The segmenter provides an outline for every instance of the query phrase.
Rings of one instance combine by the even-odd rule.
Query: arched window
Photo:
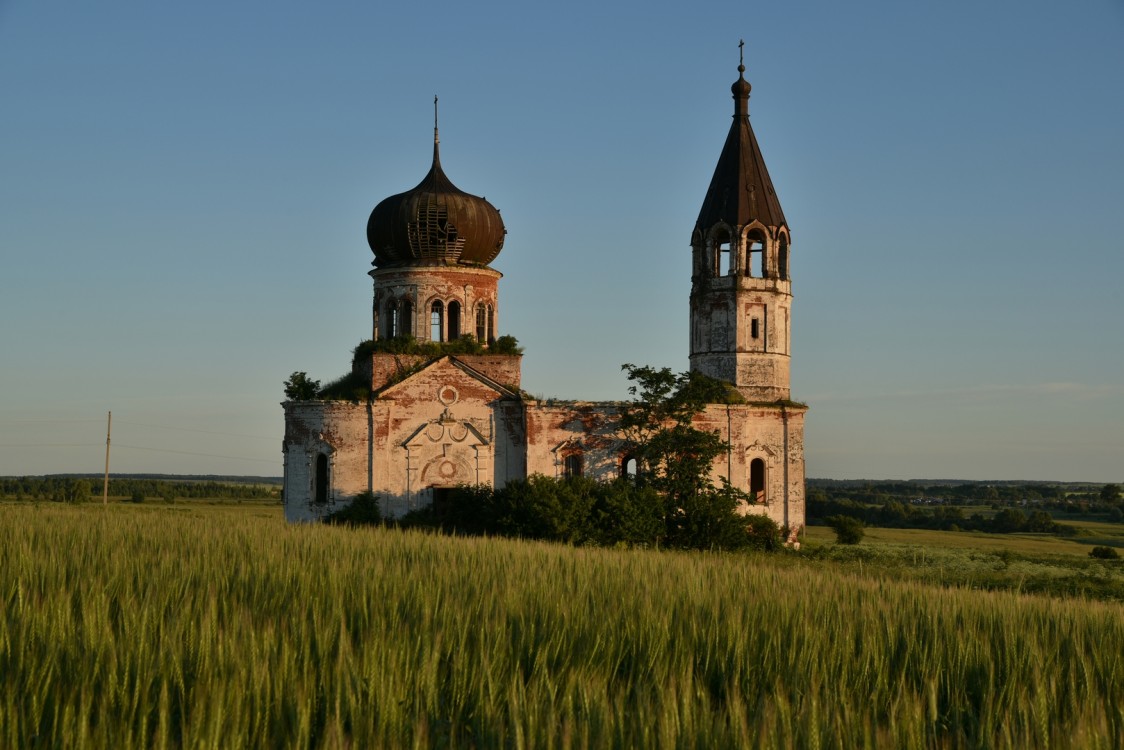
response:
[[[788,259],[788,243],[787,236],[782,234],[779,238],[778,243],[778,275],[779,279],[785,281],[789,280]]]
[[[630,455],[623,456],[621,467],[621,476],[626,479],[635,480],[638,474],[638,462],[636,458]]]
[[[760,458],[756,458],[751,461],[750,468],[750,493],[754,501],[760,503],[766,502],[765,462]]]
[[[460,317],[461,307],[459,302],[453,301],[448,304],[448,324],[447,328],[449,341],[454,341],[460,337]]]
[[[443,327],[444,307],[442,302],[438,300],[433,302],[431,307],[430,326],[430,341],[439,342],[443,341]]]
[[[489,345],[493,343],[495,339],[494,310],[492,305],[487,305],[487,341]]]
[[[398,335],[399,323],[399,313],[396,300],[391,299],[386,302],[385,309],[385,314],[384,333],[387,338],[392,338]]]
[[[583,455],[579,452],[571,452],[564,457],[563,462],[563,474],[564,478],[579,477],[583,476]]]
[[[765,276],[764,269],[765,265],[764,260],[764,250],[765,244],[764,239],[759,232],[755,231],[747,235],[746,242],[746,259],[744,275],[749,277],[762,278]]]
[[[399,321],[399,331],[398,335],[407,336],[412,336],[414,323],[413,317],[413,305],[410,299],[405,299],[401,302]]]
[[[328,502],[329,489],[330,485],[329,478],[329,465],[328,456],[324,453],[319,453],[316,459],[314,477],[314,503],[323,505]]]
[[[487,340],[487,317],[485,305],[481,303],[476,305],[475,324],[475,335],[478,342],[485,343]]]

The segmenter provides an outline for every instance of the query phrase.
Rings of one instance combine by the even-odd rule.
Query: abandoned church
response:
[[[619,429],[617,402],[539,402],[521,389],[521,354],[497,335],[500,318],[499,273],[491,267],[504,245],[506,230],[498,210],[486,200],[458,189],[442,171],[435,121],[433,160],[429,171],[415,188],[380,201],[369,217],[366,236],[373,255],[373,341],[356,349],[350,379],[362,385],[363,398],[335,397],[329,393],[284,403],[284,504],[289,521],[315,520],[343,507],[363,492],[375,493],[384,516],[396,517],[434,503],[459,484],[498,486],[537,474],[553,477],[580,475],[606,480],[635,472],[635,462]],[[715,484],[724,480],[749,494],[743,512],[765,514],[793,532],[803,527],[805,517],[803,435],[805,405],[790,400],[791,235],[748,117],[750,88],[741,65],[733,87],[734,118],[690,238],[690,296],[690,370],[730,383],[740,394],[739,403],[711,404],[694,418],[694,427],[717,433],[730,447],[711,467]],[[482,345],[443,352],[434,347],[417,354],[385,345],[393,341],[457,342],[467,335]]]

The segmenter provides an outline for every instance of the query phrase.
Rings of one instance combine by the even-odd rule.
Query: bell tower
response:
[[[731,86],[734,102],[733,120],[692,234],[692,288],[690,298],[690,369],[733,384],[747,400],[753,403],[787,401],[790,397],[790,313],[791,309],[790,232],[749,120],[748,105],[751,87],[744,77],[744,58],[738,63],[739,79]]]

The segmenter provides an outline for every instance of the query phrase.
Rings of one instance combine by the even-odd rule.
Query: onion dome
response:
[[[738,64],[739,78],[730,88],[736,105],[733,122],[720,156],[696,224],[696,232],[705,232],[717,223],[724,223],[732,227],[742,227],[757,221],[768,227],[777,227],[787,224],[749,120],[748,105],[751,87],[744,78],[745,64]]]
[[[367,240],[375,256],[374,265],[380,268],[408,265],[463,265],[486,266],[497,257],[503,246],[506,230],[498,210],[484,198],[467,193],[457,188],[443,172],[439,158],[439,143],[436,124],[436,96],[433,160],[431,170],[414,189],[384,199],[372,210],[367,227]]]

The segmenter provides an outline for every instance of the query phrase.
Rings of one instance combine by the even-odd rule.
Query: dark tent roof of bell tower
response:
[[[749,121],[748,104],[751,86],[744,78],[744,65],[739,64],[739,78],[731,88],[735,102],[733,121],[713,175],[696,224],[696,230],[705,232],[720,221],[734,227],[747,225],[756,220],[769,227],[778,227],[786,224],[782,209]]]

